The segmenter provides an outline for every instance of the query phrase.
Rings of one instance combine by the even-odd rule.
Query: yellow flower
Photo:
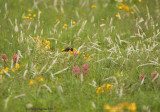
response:
[[[113,85],[107,84],[106,89],[107,87],[107,92],[109,92],[113,87]]]
[[[92,57],[88,56],[88,60],[92,59],[90,58]]]
[[[29,17],[31,17],[31,14],[28,14]]]
[[[126,11],[129,11],[129,7],[127,5],[125,8]]]
[[[47,41],[46,39],[46,44],[50,45],[50,41]]]
[[[42,82],[43,80],[42,76],[41,78],[40,76],[38,79],[39,82]]]
[[[41,46],[41,44],[39,44],[38,47],[39,49]]]
[[[45,46],[46,51],[48,48],[48,46]]]
[[[96,6],[97,5],[92,5],[91,8],[95,8]]]
[[[128,105],[127,109],[130,111],[136,111],[136,104],[134,103],[132,103]]]
[[[112,108],[108,105],[105,105],[104,109],[106,110],[110,110]]]
[[[34,83],[32,80],[28,83],[31,85],[35,84]]]
[[[38,41],[38,38],[34,38],[35,41]]]
[[[63,52],[65,49],[62,49]]]
[[[57,22],[61,21],[59,20],[61,19],[56,19]]]
[[[12,68],[12,71],[15,72],[15,68]]]
[[[73,20],[72,25],[75,25],[76,22],[74,21]]]
[[[39,11],[40,14],[42,14],[42,11]]]
[[[122,8],[122,6],[117,7],[121,10]]]
[[[104,19],[101,19],[101,21],[104,21]]]
[[[115,106],[114,108],[116,112],[122,111],[123,108],[120,106]]]
[[[33,14],[34,19],[36,16],[36,14]]]
[[[64,27],[67,27],[67,24],[64,24]]]
[[[117,14],[114,16],[117,18],[119,18],[119,15]]]
[[[77,52],[77,54],[80,54],[80,52]]]
[[[0,74],[2,75],[3,74],[3,70],[1,70]]]
[[[5,71],[8,72],[9,68],[7,67],[6,66]]]
[[[43,48],[42,50],[41,48],[41,52],[44,52]]]
[[[134,14],[134,12],[132,11],[129,13]]]
[[[69,52],[71,57],[73,54],[73,53],[70,49]]]
[[[32,18],[28,18],[31,20],[32,20]]]
[[[26,16],[22,17],[25,19],[29,19],[30,18]]]
[[[20,67],[20,65],[18,64],[16,64],[16,69],[19,69]]]
[[[77,49],[75,48],[74,47],[73,52],[77,52]]]
[[[28,12],[31,12],[31,9],[28,9]]]
[[[142,0],[137,0],[140,2],[142,2]]]
[[[62,28],[65,29],[67,27],[63,26]]]

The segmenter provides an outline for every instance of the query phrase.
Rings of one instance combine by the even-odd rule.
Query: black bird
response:
[[[67,47],[67,48],[63,50],[63,52],[67,52],[70,51],[68,50],[73,51],[73,48],[69,47]]]

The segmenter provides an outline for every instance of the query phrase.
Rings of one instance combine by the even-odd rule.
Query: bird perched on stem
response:
[[[73,48],[69,47],[65,48],[67,49],[62,49],[63,52],[73,51]]]

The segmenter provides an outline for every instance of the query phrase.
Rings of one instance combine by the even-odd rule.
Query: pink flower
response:
[[[140,76],[141,81],[145,79],[145,77],[142,73]]]
[[[1,57],[5,63],[6,63],[8,59],[6,55],[7,54],[2,54],[2,57]]]
[[[73,66],[73,70],[72,73],[76,75],[79,74],[80,74],[80,70],[78,66],[74,67]]]
[[[83,66],[83,70],[88,70],[88,66],[86,64]]]
[[[152,78],[155,78],[158,74],[156,70],[153,74],[152,72],[152,76],[151,74]]]
[[[77,55],[79,53],[75,52],[74,51],[74,55]]]
[[[88,74],[88,67],[85,63],[85,65],[83,65],[83,70],[81,71],[85,74]]]
[[[17,54],[14,54],[14,56],[12,58],[15,64],[17,61],[17,57],[18,59],[18,64],[20,60],[20,57],[19,59]]]

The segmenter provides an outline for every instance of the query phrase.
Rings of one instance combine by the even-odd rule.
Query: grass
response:
[[[97,112],[108,111],[112,112],[112,110],[105,110],[104,106],[108,104],[113,110],[116,105],[126,102],[131,103],[135,103],[136,107],[133,111],[140,112],[158,112],[160,109],[160,79],[158,74],[154,81],[151,75],[154,71],[160,72],[159,68],[160,49],[159,51],[160,43],[159,27],[160,21],[160,2],[157,0],[149,1],[151,0],[133,0],[135,1],[127,0],[123,2],[124,8],[128,7],[129,11],[126,9],[119,9],[120,3],[118,0],[91,0],[53,0],[38,0],[34,1],[22,0],[0,0],[0,54],[6,54],[8,59],[6,65],[2,59],[0,62],[0,70],[4,71],[0,76],[0,112],[16,112],[31,111],[38,112],[43,110],[47,112],[52,111],[61,112],[89,112],[95,111]],[[75,48],[81,53],[79,54],[70,56],[70,52],[63,52],[61,50],[69,46]],[[114,87],[108,91],[98,94],[95,92],[104,84],[109,84]],[[84,71],[77,75],[75,75],[73,67],[78,66],[82,70],[84,64],[88,65],[87,76]],[[16,68],[16,63],[13,63],[12,57],[14,54],[18,54],[20,67],[13,72],[11,68]],[[23,18],[26,16],[27,18],[30,13],[32,20]],[[140,78],[140,73],[146,77],[142,80]],[[44,49],[47,46],[46,41],[51,43],[47,45],[51,48]],[[9,71],[5,72],[5,67],[9,67]],[[39,43],[40,39],[42,40],[44,44]],[[122,109],[122,111],[127,112],[127,109]],[[92,9],[92,5],[97,6]],[[33,14],[37,14],[34,19]],[[35,84],[30,84],[32,80]],[[31,8],[31,12],[27,11]],[[43,12],[40,15],[39,11]],[[132,10],[134,13],[130,14]],[[118,14],[119,17],[114,16]],[[74,25],[71,23],[75,21]],[[37,46],[41,44],[40,48]],[[43,80],[39,81],[41,77]]]

